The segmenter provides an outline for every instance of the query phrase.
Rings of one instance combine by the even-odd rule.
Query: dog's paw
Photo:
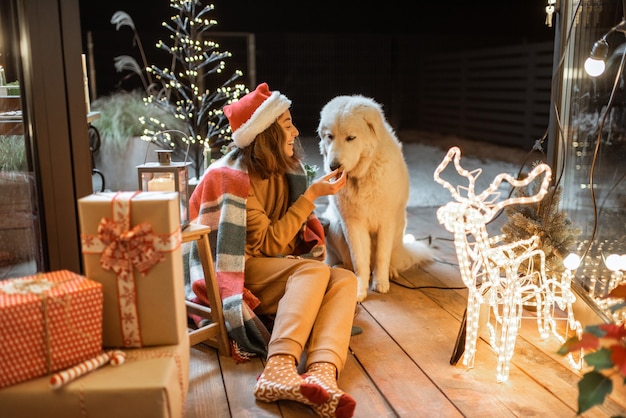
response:
[[[392,279],[396,279],[400,277],[400,273],[394,266],[390,266],[389,271],[389,278]]]
[[[386,280],[380,280],[374,279],[372,286],[373,290],[379,293],[388,293],[390,289],[390,284],[388,279]]]
[[[363,302],[366,298],[368,293],[368,289],[367,287],[363,287],[359,285],[357,291],[357,303],[359,303]]]

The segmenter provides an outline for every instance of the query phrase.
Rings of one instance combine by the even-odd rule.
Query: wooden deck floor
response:
[[[518,337],[508,382],[496,383],[496,355],[484,340],[479,341],[474,368],[468,370],[460,362],[455,367],[449,363],[466,303],[467,291],[462,287],[450,234],[439,225],[435,216],[435,208],[414,208],[409,211],[407,231],[419,238],[431,235],[438,262],[405,274],[406,280],[392,284],[390,293],[382,295],[372,292],[356,311],[355,324],[363,328],[363,334],[352,337],[347,365],[339,381],[340,387],[357,400],[355,418],[410,417],[576,417],[579,373],[571,369],[564,358],[555,354],[561,344],[555,339],[541,340],[534,321],[525,319]],[[190,386],[186,407],[186,418],[233,417],[315,417],[314,413],[306,407],[294,402],[264,403],[255,401],[252,391],[256,377],[263,371],[260,358],[244,364],[235,364],[231,357],[218,356],[214,349],[199,345],[191,349]],[[621,382],[616,380],[610,399],[584,413],[584,417],[608,417],[626,414],[626,392]]]

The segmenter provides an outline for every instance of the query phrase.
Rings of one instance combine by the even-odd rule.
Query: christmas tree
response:
[[[214,5],[203,5],[200,0],[172,0],[169,6],[177,12],[168,22],[163,22],[163,27],[170,33],[168,42],[159,41],[156,46],[171,55],[171,65],[167,68],[161,68],[155,65],[147,65],[144,53],[132,19],[124,12],[116,12],[111,21],[118,29],[123,26],[131,27],[135,35],[134,39],[140,50],[144,65],[142,69],[133,57],[121,56],[114,60],[118,71],[128,70],[140,76],[147,94],[145,101],[147,106],[155,106],[180,121],[183,129],[168,126],[156,117],[141,119],[145,127],[142,139],[153,142],[165,149],[172,149],[178,161],[191,161],[197,179],[203,171],[205,155],[210,155],[212,150],[218,150],[230,142],[230,126],[222,110],[223,106],[237,100],[249,91],[245,85],[235,83],[244,74],[238,69],[230,75],[225,74],[225,61],[233,55],[229,51],[219,51],[219,44],[208,39],[207,32],[218,23],[208,16],[214,9]]]
[[[559,211],[558,206],[561,198],[562,190],[561,186],[555,187],[554,185],[549,187],[548,192],[542,200],[536,203],[510,205],[505,208],[505,213],[508,217],[501,229],[507,242],[515,242],[537,236],[540,240],[539,248],[545,253],[545,265],[547,275],[551,272],[558,273],[564,271],[562,260],[572,249],[576,245],[578,237],[581,233],[581,229],[573,224],[565,212]],[[518,197],[525,197],[534,195],[539,191],[540,182],[533,182],[526,188],[517,188],[514,193]]]

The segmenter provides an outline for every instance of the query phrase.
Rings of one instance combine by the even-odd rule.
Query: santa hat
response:
[[[290,108],[291,102],[288,98],[277,91],[271,92],[267,83],[262,83],[253,91],[247,94],[237,101],[225,106],[224,107],[224,112],[228,119],[232,132],[232,138],[238,148],[243,148],[249,145],[253,142],[257,135],[266,130],[283,113]]]

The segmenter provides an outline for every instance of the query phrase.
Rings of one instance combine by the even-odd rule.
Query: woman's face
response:
[[[288,157],[292,157],[294,154],[294,142],[299,133],[293,122],[290,111],[286,110],[278,119],[278,122],[282,129],[284,134],[285,141],[283,147],[284,152]]]

